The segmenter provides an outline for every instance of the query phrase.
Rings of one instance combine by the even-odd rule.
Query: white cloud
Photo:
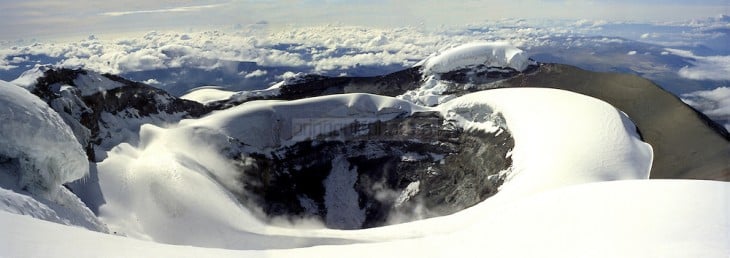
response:
[[[689,61],[693,66],[686,66],[680,69],[677,73],[682,77],[697,80],[718,80],[716,81],[730,80],[730,56],[698,56],[689,51],[674,49],[666,49],[670,52],[675,55],[689,59]]]
[[[682,95],[682,99],[683,101],[701,111],[714,120],[724,125],[725,128],[730,131],[730,87],[720,87],[712,90],[702,91],[698,91],[691,93]]]
[[[139,14],[167,13],[172,12],[188,12],[199,11],[207,9],[217,8],[223,6],[223,4],[213,4],[209,5],[187,6],[171,8],[163,9],[142,10],[130,11],[124,11],[106,12],[99,14],[106,16],[119,16]]]
[[[248,79],[252,78],[259,77],[267,75],[267,71],[262,70],[258,69],[256,70],[251,72],[244,75],[244,77]]]
[[[574,49],[580,53],[581,49],[614,49],[618,46],[631,52],[615,53],[634,55],[647,52],[658,53],[662,49],[649,49],[633,41],[617,37],[599,36],[603,29],[592,25],[610,26],[615,23],[588,20],[576,21],[563,20],[536,21],[516,19],[486,21],[465,25],[425,29],[417,27],[382,28],[336,25],[312,26],[289,26],[274,28],[269,25],[247,26],[224,31],[216,30],[158,31],[120,36],[114,39],[97,33],[95,38],[86,36],[82,39],[68,42],[21,44],[0,48],[0,71],[17,68],[34,61],[15,63],[22,60],[13,56],[46,55],[54,58],[43,60],[64,67],[81,67],[105,73],[120,74],[158,69],[187,68],[210,70],[222,69],[233,74],[240,73],[237,62],[253,62],[262,67],[290,67],[292,71],[314,73],[362,75],[357,71],[379,72],[373,67],[407,67],[446,47],[476,41],[508,41],[524,49],[530,54],[532,49],[540,53],[548,53],[553,49],[567,55]],[[687,78],[720,79],[729,77],[727,57],[698,57],[689,52],[673,49],[675,55],[682,55],[693,60],[693,66],[684,68],[673,68],[667,72],[675,72]],[[247,71],[240,76],[252,78],[260,75],[269,80],[275,80],[280,74],[264,68],[253,68],[268,72],[266,74]],[[651,24],[647,24],[642,33],[651,33]],[[709,27],[717,22],[707,22]],[[206,83],[216,84],[217,80]]]

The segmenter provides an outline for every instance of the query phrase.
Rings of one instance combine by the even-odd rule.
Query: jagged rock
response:
[[[417,88],[421,79],[420,67],[414,67],[382,76],[366,77],[329,77],[317,75],[307,75],[291,84],[281,85],[279,94],[262,97],[256,97],[241,99],[232,99],[214,102],[207,105],[209,108],[218,110],[241,104],[249,101],[265,99],[293,100],[334,94],[355,93],[368,93],[387,96],[396,96],[408,90]]]
[[[341,130],[290,146],[278,148],[270,153],[248,153],[249,160],[241,163],[241,184],[246,186],[245,193],[238,195],[242,202],[255,207],[261,207],[268,216],[320,217],[331,228],[353,229],[375,227],[396,222],[403,218],[424,218],[450,214],[474,205],[495,194],[504,179],[501,173],[510,168],[512,162],[508,153],[515,145],[509,133],[504,129],[494,133],[487,133],[479,131],[466,131],[444,120],[438,113],[426,112],[382,122],[352,124]],[[362,214],[347,214],[347,218],[362,217],[358,220],[342,222],[332,217],[331,213],[336,212],[326,190],[335,187],[327,184],[335,178],[351,174],[354,200],[353,209]],[[231,157],[244,156],[237,153]]]
[[[44,100],[61,115],[65,122],[71,126],[77,139],[85,147],[89,159],[93,161],[104,158],[97,155],[97,148],[108,149],[122,142],[134,142],[136,137],[133,132],[143,123],[164,124],[174,122],[183,118],[199,117],[207,113],[211,110],[198,103],[177,98],[162,90],[137,82],[130,81],[115,75],[103,74],[77,69],[76,70],[60,68],[46,70],[43,76],[38,78],[32,92]]]

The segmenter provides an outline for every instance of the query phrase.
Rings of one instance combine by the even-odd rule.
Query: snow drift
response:
[[[53,194],[64,183],[70,182],[81,178],[88,174],[89,168],[85,152],[74,136],[73,132],[58,114],[39,98],[24,89],[4,81],[0,81],[0,107],[4,108],[0,114],[0,131],[4,137],[0,137],[0,156],[11,159],[18,159],[21,169],[21,187],[43,189]]]

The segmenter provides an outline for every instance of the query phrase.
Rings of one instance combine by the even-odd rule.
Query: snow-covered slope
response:
[[[450,123],[470,131],[499,132],[505,126],[514,134],[516,146],[512,154],[514,161],[512,170],[504,172],[509,180],[503,187],[505,194],[499,193],[491,198],[508,202],[524,196],[567,185],[610,180],[647,178],[652,156],[650,147],[639,140],[632,123],[616,109],[604,102],[574,93],[550,89],[494,89],[467,95],[435,108],[422,107],[395,98],[364,94],[343,94],[293,101],[253,101],[197,119],[184,120],[177,126],[165,129],[145,124],[140,131],[140,145],[121,144],[108,153],[108,158],[99,164],[99,182],[105,202],[100,208],[100,217],[114,231],[137,238],[167,243],[239,249],[280,248],[304,247],[328,239],[339,239],[329,243],[364,241],[356,234],[330,230],[309,231],[292,231],[285,228],[273,227],[261,221],[255,207],[241,206],[235,196],[248,188],[244,175],[249,151],[272,150],[332,132],[355,121],[387,120],[410,115],[414,112],[438,112]],[[335,180],[337,185],[324,188],[329,194],[343,196],[354,187],[346,180]],[[424,235],[434,233],[421,229],[421,223],[403,225],[403,230]],[[373,229],[383,238],[397,238],[397,231]],[[346,165],[341,173],[352,171],[347,163],[339,162]],[[446,226],[454,222],[440,222]],[[275,239],[288,240],[279,243]]]
[[[506,184],[500,190],[499,196],[510,194],[524,194],[567,185],[601,181],[633,179],[648,179],[653,157],[651,145],[641,141],[635,127],[626,115],[607,103],[597,99],[562,90],[535,88],[513,88],[511,89],[496,89],[469,94],[450,101],[438,107],[447,117],[451,115],[458,121],[464,123],[467,130],[474,127],[479,128],[481,120],[494,113],[501,113],[506,121],[507,126],[515,139],[515,147],[512,153],[513,167]]]
[[[132,257],[144,256],[167,257],[340,257],[345,254],[350,257],[468,257],[488,255],[502,257],[694,257],[726,257],[730,250],[730,224],[727,219],[730,215],[726,205],[730,184],[721,182],[672,180],[668,181],[644,180],[596,183],[564,188],[520,200],[498,209],[488,209],[488,202],[482,205],[480,220],[463,229],[450,234],[353,245],[320,246],[305,248],[258,251],[252,250],[230,250],[168,245],[97,233],[32,219],[27,217],[0,212],[0,225],[4,233],[0,237],[0,256],[17,257],[47,256],[52,257]],[[446,219],[459,220],[461,214],[454,214]],[[431,227],[439,226],[432,222]]]

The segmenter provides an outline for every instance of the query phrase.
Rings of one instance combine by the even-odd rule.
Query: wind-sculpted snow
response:
[[[511,68],[520,71],[525,70],[530,63],[529,57],[525,52],[506,42],[475,42],[461,45],[443,51],[428,58],[423,61],[424,74],[428,75],[433,74],[441,74],[466,68],[475,67],[479,65],[483,65],[487,67],[502,68]]]
[[[1,118],[0,129],[1,134],[0,141],[0,154],[5,160],[10,159],[17,160],[20,165],[20,186],[29,188],[47,191],[51,194],[55,193],[62,184],[79,179],[88,174],[88,163],[85,152],[74,136],[73,132],[58,114],[39,98],[21,87],[0,80],[0,114]]]
[[[651,148],[639,140],[632,123],[616,109],[602,101],[572,93],[547,89],[502,89],[466,95],[434,108],[421,107],[395,98],[364,94],[333,95],[294,101],[252,101],[196,119],[183,120],[179,125],[166,129],[148,125],[142,126],[139,146],[123,144],[113,149],[106,160],[99,164],[99,181],[106,203],[100,206],[100,217],[112,230],[132,237],[167,243],[240,249],[281,248],[303,247],[319,243],[340,244],[360,242],[363,236],[357,231],[347,232],[323,229],[323,225],[348,228],[357,227],[373,215],[362,213],[369,206],[350,202],[358,195],[361,204],[365,199],[361,187],[372,177],[374,185],[380,184],[380,200],[389,200],[400,205],[423,198],[423,206],[407,204],[413,209],[425,209],[430,194],[438,194],[443,186],[427,181],[431,169],[398,172],[405,175],[424,178],[419,181],[405,181],[401,187],[392,189],[372,175],[365,176],[366,164],[337,150],[365,148],[359,159],[383,160],[378,145],[364,145],[369,141],[357,141],[358,137],[376,137],[356,130],[350,134],[340,134],[342,129],[354,123],[369,124],[420,116],[429,117],[428,112],[437,114],[434,121],[476,136],[506,140],[498,135],[513,135],[515,144],[512,152],[494,152],[499,149],[476,149],[470,154],[473,161],[496,153],[514,160],[510,169],[494,171],[490,179],[507,178],[498,193],[483,203],[504,202],[568,185],[609,180],[647,178],[651,160]],[[331,167],[322,167],[324,172],[311,171],[302,180],[322,179],[314,184],[322,187],[322,196],[318,197],[311,191],[301,191],[291,201],[284,201],[285,193],[308,181],[296,181],[298,170],[317,163],[317,159],[301,160],[288,168],[289,179],[265,162],[269,154],[271,161],[286,164],[289,155],[299,155],[296,150],[306,151],[301,144],[333,152],[320,152]],[[414,153],[401,153],[397,158],[406,162],[414,161],[458,167],[460,161],[447,154]],[[374,229],[381,239],[398,239],[400,230],[410,231],[435,222],[425,221],[390,228]],[[271,200],[280,206],[257,208],[256,195],[266,193],[266,186],[281,194]],[[294,212],[298,206],[305,210],[314,207],[309,216],[286,216],[282,211]],[[395,141],[410,142],[407,138],[395,137],[388,148],[399,148]],[[434,229],[412,231],[418,236],[435,233]],[[328,141],[346,143],[329,149]],[[266,213],[272,212],[281,218],[266,218]],[[315,226],[318,230],[289,229]],[[281,185],[277,180],[295,180],[288,183]],[[400,215],[420,216],[412,211]],[[467,196],[471,192],[454,188]],[[405,121],[397,123],[402,127],[408,125]],[[413,220],[402,217],[394,221]],[[444,203],[460,201],[445,199]],[[346,208],[326,212],[337,207]]]
[[[211,102],[225,100],[231,98],[232,95],[236,94],[236,92],[229,91],[222,89],[218,87],[201,87],[192,90],[179,98],[184,99],[191,100],[205,105]]]
[[[254,101],[215,113],[215,115],[206,117],[199,120],[186,120],[180,125],[207,128],[221,131],[227,135],[254,147],[263,149],[292,144],[310,137],[338,130],[342,126],[347,126],[347,123],[331,123],[339,119],[358,120],[363,121],[388,120],[400,116],[407,116],[413,112],[425,110],[408,102],[392,98],[368,94],[350,94],[326,96],[285,102],[277,101]]]
[[[501,187],[496,199],[509,194],[525,194],[568,185],[609,180],[648,179],[653,157],[652,147],[641,140],[633,124],[627,116],[609,104],[597,99],[562,90],[515,88],[489,90],[466,95],[446,103],[439,107],[444,113],[453,114],[463,120],[467,128],[479,126],[478,121],[493,113],[503,114],[508,130],[515,136],[515,147],[511,154],[514,164],[505,184]]]

